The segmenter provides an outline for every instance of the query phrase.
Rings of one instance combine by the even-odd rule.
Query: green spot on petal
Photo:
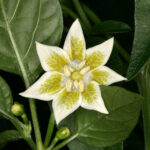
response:
[[[107,82],[109,75],[110,74],[106,71],[100,70],[96,69],[98,70],[94,70],[92,73],[92,80],[93,80],[97,82],[101,85],[102,85],[106,82]]]
[[[84,48],[82,40],[81,40],[78,38],[76,38],[72,36],[71,39],[71,45],[72,59],[76,59],[81,61],[82,59],[83,61],[83,54]]]
[[[68,60],[67,59],[64,55],[60,55],[55,52],[51,52],[46,61],[49,67],[53,69],[55,71],[63,72],[61,71],[63,71],[63,67],[68,64]]]
[[[66,107],[67,109],[71,109],[78,101],[80,96],[80,93],[75,91],[71,92],[68,92],[66,90],[62,91],[58,96],[60,106],[61,105],[67,106]]]
[[[104,55],[99,51],[94,51],[94,52],[88,55],[86,55],[86,65],[91,67],[89,68],[92,69],[93,69],[97,67],[102,64],[104,59]]]
[[[94,103],[92,102],[98,98],[98,96],[97,92],[94,86],[94,83],[89,83],[91,84],[88,84],[85,90],[84,91],[83,93],[82,91],[82,98],[83,102],[89,103],[87,104]]]
[[[54,74],[52,75],[47,79],[45,81],[42,85],[41,83],[40,93],[42,94],[46,93],[50,94],[54,94],[58,92],[62,89],[61,81],[62,75],[57,73],[58,74]]]

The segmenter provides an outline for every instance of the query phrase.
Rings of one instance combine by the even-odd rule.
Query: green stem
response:
[[[29,122],[26,114],[24,113],[21,117],[23,121],[25,124],[29,124]]]
[[[150,60],[144,67],[137,79],[138,86],[141,94],[143,95],[144,99],[142,105],[142,110],[143,120],[144,128],[145,144],[145,150],[150,150],[150,91],[149,93],[150,85]]]
[[[30,138],[25,138],[26,141],[32,150],[36,150],[36,147],[34,141]]]
[[[51,150],[56,144],[58,142],[58,138],[55,137],[52,141],[51,145],[49,146],[47,150]]]
[[[89,8],[84,4],[82,3],[83,8],[87,15],[90,19],[92,21],[96,24],[98,24],[102,23],[102,22],[98,16]],[[115,40],[115,46],[116,48],[120,54],[124,59],[125,60],[127,60],[125,61],[129,63],[130,59],[130,56],[126,50],[121,46],[117,40]],[[109,38],[112,36],[108,34],[107,33],[106,37]]]
[[[77,19],[78,17],[71,9],[63,5],[61,5],[63,10],[70,15],[73,19]]]
[[[87,15],[91,20],[92,21],[94,22],[92,23],[98,24],[102,23],[101,22],[98,16],[88,7],[83,3],[81,3],[81,5],[83,9],[86,13]]]
[[[51,139],[54,127],[55,123],[54,113],[52,112],[50,116],[50,120],[49,121],[46,135],[44,143],[44,147],[47,148],[47,146],[48,146]]]
[[[59,144],[55,147],[53,149],[52,150],[58,150],[63,147],[69,143],[77,137],[78,137],[79,133],[77,133],[73,135]],[[50,150],[52,149],[49,149],[46,150]]]
[[[36,140],[36,142],[37,150],[43,150],[44,149],[43,146],[42,142],[40,129],[37,115],[35,101],[33,99],[29,99],[29,102],[31,113],[33,124],[35,134]]]
[[[130,60],[130,56],[126,50],[121,46],[117,40],[115,40],[115,46],[120,54],[124,59],[124,61],[125,59],[127,63],[128,62],[129,64]]]
[[[79,2],[79,0],[72,0],[73,3],[75,8],[77,11],[81,19],[84,24],[85,25],[86,25],[88,29],[91,28],[90,22],[89,21],[81,6]]]
[[[0,4],[1,4],[2,11],[6,25],[7,30],[12,44],[16,57],[18,61],[18,63],[20,67],[23,77],[23,78],[25,82],[26,87],[29,87],[30,85],[26,70],[24,65],[22,61],[20,56],[19,51],[16,44],[13,36],[11,30],[7,17],[5,9],[3,0],[0,0]],[[38,122],[36,108],[34,100],[30,99],[29,98],[29,102],[31,113],[32,118],[33,122],[34,129],[35,133],[37,148],[37,150],[43,150],[42,140],[41,139],[41,135],[39,127],[39,123]]]

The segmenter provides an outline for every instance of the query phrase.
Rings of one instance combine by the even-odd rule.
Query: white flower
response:
[[[107,62],[110,56],[112,50],[114,39],[112,38],[97,46],[90,48],[86,50],[86,46],[81,26],[78,20],[76,20],[71,27],[67,36],[65,42],[63,49],[53,46],[49,46],[38,43],[36,43],[37,51],[41,64],[43,68],[46,72],[43,76],[24,92],[20,93],[21,96],[33,98],[46,101],[54,100],[52,104],[57,124],[63,119],[67,116],[73,112],[80,106],[87,109],[95,110],[102,113],[109,114],[104,104],[101,94],[99,85],[109,85],[116,82],[121,81],[126,79],[109,68],[104,66]]]

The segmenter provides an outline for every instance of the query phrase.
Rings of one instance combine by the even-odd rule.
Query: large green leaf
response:
[[[72,141],[72,142],[68,144],[69,149],[72,150],[76,150],[78,147],[78,150],[123,150],[123,144],[121,143],[114,145],[110,147],[101,147],[103,148],[94,147],[87,145],[78,141],[79,140],[76,140]]]
[[[10,89],[6,82],[5,81],[1,76],[0,78],[0,110],[2,110],[6,112],[10,113],[11,106],[13,102],[13,101]]]
[[[0,149],[1,149],[9,142],[18,140],[22,138],[18,132],[19,131],[13,130],[6,130],[8,131],[4,131],[0,133]]]
[[[51,45],[55,45],[59,43],[61,36],[63,28],[62,21],[62,14],[60,6],[58,0],[4,0],[4,9],[1,5],[0,14],[0,69],[13,73],[20,74],[20,68],[18,67],[18,63],[12,45],[12,41],[10,41],[10,35],[8,35],[8,29],[6,25],[8,21],[11,31],[13,37],[20,55],[22,61],[30,77],[30,80],[38,76],[41,71],[41,67],[37,55],[35,48],[35,41],[46,43]],[[4,17],[3,8],[6,12],[7,22],[4,18]]]
[[[126,139],[136,124],[139,116],[141,106],[141,102],[142,98],[141,96],[135,93],[130,92],[122,88],[118,87],[109,87],[101,86],[102,96],[105,102],[106,107],[108,108],[109,114],[107,115],[102,114],[95,111],[91,111],[83,109],[79,109],[76,113],[70,116],[62,122],[62,125],[67,125],[71,130],[72,134],[76,134],[79,141],[92,146],[99,147],[104,147],[113,145],[117,143],[121,142]]]
[[[131,59],[128,71],[127,76],[129,79],[133,78],[139,71],[141,68],[146,62],[150,56],[150,18],[150,4],[149,0],[135,0],[135,31],[133,47],[131,55]]]

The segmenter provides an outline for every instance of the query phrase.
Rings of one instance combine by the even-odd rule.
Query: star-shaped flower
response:
[[[105,66],[110,56],[113,46],[114,39],[112,38],[99,45],[93,47],[86,50],[86,46],[84,37],[81,26],[77,19],[72,25],[66,38],[63,49],[53,46],[49,46],[38,43],[36,43],[37,51],[41,64],[46,73],[24,92],[20,93],[20,95],[41,100],[48,101],[53,100],[53,104],[52,102],[55,118],[57,124],[63,119],[76,110],[80,106],[86,109],[95,110],[102,113],[108,114],[108,111],[105,106],[101,94],[99,85],[109,85],[116,82],[121,81],[127,79]]]

